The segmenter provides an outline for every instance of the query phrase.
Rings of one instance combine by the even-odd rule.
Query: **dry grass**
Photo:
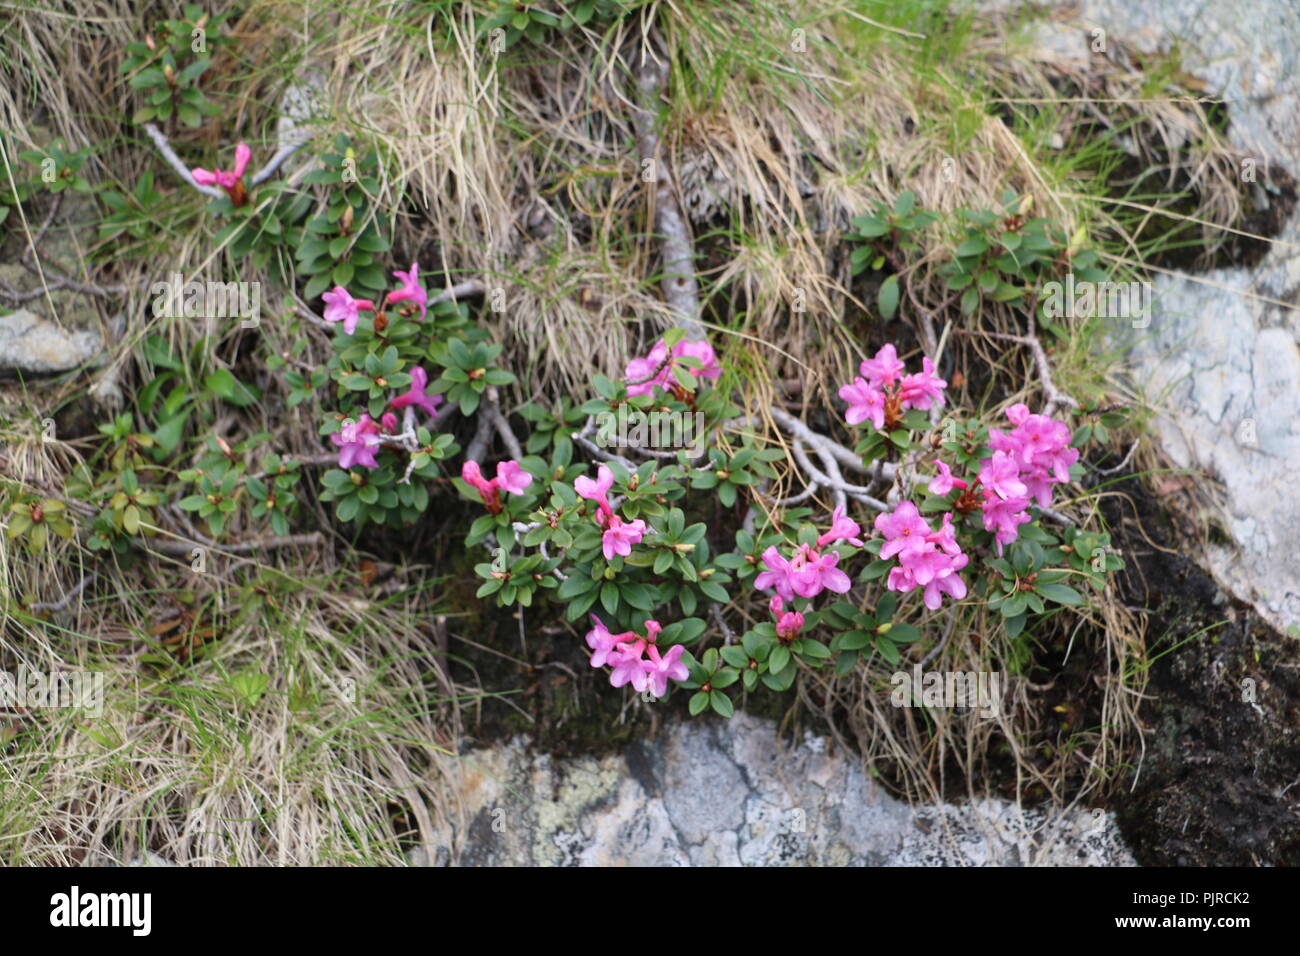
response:
[[[746,408],[765,408],[789,390],[794,408],[828,406],[836,384],[889,334],[916,341],[910,318],[931,310],[953,367],[983,369],[989,391],[953,388],[956,407],[988,414],[1037,394],[1029,351],[966,334],[935,271],[955,240],[940,228],[910,270],[903,322],[888,332],[874,315],[873,291],[851,278],[844,234],[852,218],[910,188],[923,209],[993,208],[1010,188],[1070,233],[1080,224],[1133,263],[1144,256],[1143,239],[1086,175],[1115,157],[1086,145],[1057,154],[1043,144],[1050,133],[1117,128],[1193,186],[1196,204],[1179,212],[1204,223],[1207,248],[1242,214],[1231,153],[1202,104],[1152,93],[1151,76],[1119,55],[1082,75],[1006,44],[1015,23],[945,21],[955,39],[939,57],[940,34],[924,41],[871,27],[824,0],[785,4],[662,0],[636,14],[660,22],[673,65],[661,136],[700,254],[706,320]],[[359,599],[354,548],[340,539],[333,548],[259,556],[237,574],[229,558],[201,578],[153,556],[106,570],[69,608],[39,621],[14,609],[18,602],[64,594],[82,574],[83,552],[64,542],[39,560],[0,544],[0,664],[103,669],[110,679],[104,720],[22,719],[2,762],[8,783],[0,800],[0,857],[17,863],[128,859],[146,849],[188,863],[400,862],[404,847],[432,840],[456,815],[455,757],[462,725],[455,701],[475,691],[452,685],[430,651],[440,569],[399,568],[389,603]],[[474,34],[474,4],[415,9],[252,3],[234,28],[241,45],[213,70],[211,91],[232,109],[176,141],[182,151],[211,153],[240,136],[269,152],[278,93],[293,76],[318,75],[326,108],[320,139],[342,129],[385,155],[381,205],[395,207],[394,248],[449,279],[482,278],[490,288],[486,320],[520,379],[514,399],[586,396],[594,371],[614,375],[672,320],[658,293],[656,247],[631,125],[626,60],[638,20],[496,54]],[[1134,745],[1144,639],[1142,618],[1111,601],[1059,622],[1093,656],[1098,722],[1066,732],[1045,726],[1035,697],[1050,692],[1022,681],[1000,719],[889,708],[879,667],[805,687],[804,704],[831,716],[835,731],[915,798],[951,793],[954,773],[973,796],[1010,765],[1018,792],[1077,802],[1102,794]],[[142,169],[157,168],[167,196],[157,235],[121,255],[87,257],[86,275],[134,285],[165,271],[259,279],[210,242],[217,226],[122,125],[117,53],[163,6],[99,0],[25,8],[0,35],[0,123],[20,150],[61,135],[72,147],[95,145],[91,178],[129,189]],[[153,377],[139,344],[158,333],[180,353],[231,366],[293,351],[308,366],[326,360],[329,344],[317,330],[267,321],[259,343],[148,315],[143,285],[122,302],[88,301],[83,310],[106,330],[115,310],[135,316],[108,363],[129,396]],[[86,400],[87,381],[68,379],[3,393],[4,476],[26,490],[58,490],[94,441],[40,442],[40,419]],[[212,431],[233,441],[264,430],[268,449],[315,453],[316,406],[285,407],[285,386],[261,370],[267,404],[251,413],[213,412]],[[1004,670],[1014,651],[974,602],[919,624],[951,634],[934,669]],[[1135,400],[1095,329],[1079,323],[1053,356],[1058,384],[1069,391]],[[209,655],[163,668],[154,628],[183,613],[216,630]],[[231,689],[230,676],[250,669],[269,677],[262,704],[248,708]],[[1015,310],[1004,306],[980,315],[975,332],[1023,332]],[[1032,113],[991,109],[990,90],[1042,101]],[[1130,183],[1132,196],[1159,194],[1172,180]],[[331,528],[328,510],[312,503],[310,526]],[[792,468],[772,488],[777,495],[798,491]],[[337,691],[345,674],[357,679],[356,702]],[[1094,499],[1073,510],[1096,525]],[[804,51],[791,50],[794,29],[804,30]],[[784,445],[775,427],[755,437]]]

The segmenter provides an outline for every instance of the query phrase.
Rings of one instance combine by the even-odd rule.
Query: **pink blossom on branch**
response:
[[[646,523],[640,519],[630,522],[625,522],[616,514],[610,514],[606,527],[602,535],[602,550],[606,560],[611,560],[616,555],[626,557],[630,555],[633,545],[640,543],[647,531]]]
[[[868,419],[877,430],[884,428],[885,416],[885,395],[862,378],[856,378],[852,384],[843,386],[839,390],[839,397],[847,403],[846,420],[849,425],[856,425]]]
[[[512,459],[499,462],[497,466],[496,481],[500,488],[509,494],[522,495],[531,484],[534,476],[524,470],[519,463]]]
[[[490,513],[497,514],[501,512],[500,492],[504,490],[508,493],[518,495],[523,494],[533,479],[532,475],[523,470],[521,465],[513,460],[498,462],[496,477],[490,480],[485,479],[478,463],[472,460],[468,460],[462,464],[462,478],[479,492],[480,497]]]
[[[928,410],[935,404],[942,405],[944,400],[942,392],[946,387],[946,381],[938,378],[932,360],[928,357],[922,357],[922,372],[908,375],[903,379],[899,391],[899,396],[904,408],[915,408],[921,410]]]
[[[628,383],[628,396],[653,394],[655,386],[669,392],[676,381],[672,371],[675,366],[684,368],[697,378],[714,379],[720,377],[722,371],[712,346],[706,341],[680,341],[669,350],[662,339],[653,346],[647,357],[632,359],[625,369],[625,379]],[[679,360],[684,358],[698,360],[699,366],[689,365]]]
[[[612,635],[595,614],[590,616],[594,626],[586,635],[586,643],[594,650],[589,660],[592,667],[602,667],[623,655],[624,651],[620,649],[619,644],[629,643],[635,640],[635,636],[631,631]]]
[[[1002,451],[996,451],[991,458],[981,462],[982,467],[978,475],[979,482],[990,491],[1002,499],[1024,497],[1027,492],[1026,486],[1020,479],[1020,468],[1015,458]]]
[[[437,407],[443,399],[440,395],[426,395],[426,390],[428,382],[428,375],[422,367],[416,365],[410,372],[412,380],[407,392],[394,398],[390,403],[390,407],[397,409],[412,405],[422,408],[431,416],[436,415]]]
[[[345,333],[350,335],[355,332],[361,310],[374,311],[374,304],[369,300],[354,299],[344,287],[336,285],[333,289],[323,294],[322,298],[326,305],[323,317],[326,322],[342,322]]]
[[[859,373],[874,389],[882,389],[896,384],[900,373],[905,369],[904,363],[897,358],[896,347],[892,344],[885,344],[877,353],[873,359],[862,360],[859,367]]]
[[[338,463],[339,467],[346,470],[356,465],[374,469],[378,467],[375,455],[381,442],[380,435],[382,434],[380,424],[373,421],[368,414],[362,414],[357,422],[347,420],[339,431],[330,435],[331,442],[340,448]]]
[[[851,581],[847,574],[836,567],[839,557],[838,552],[832,551],[820,554],[810,549],[806,549],[803,566],[796,572],[793,584],[794,593],[806,598],[812,598],[824,590],[842,594],[848,592],[851,587]]]
[[[402,283],[402,288],[388,293],[385,300],[387,304],[394,304],[406,301],[412,302],[419,308],[422,319],[427,313],[427,293],[419,281],[418,270],[418,263],[413,263],[409,272],[395,271],[391,274]]]
[[[688,667],[680,659],[685,651],[684,645],[678,644],[671,647],[661,656],[659,650],[653,643],[646,649],[650,659],[640,662],[646,677],[648,688],[655,697],[662,697],[667,694],[668,680],[685,681],[689,675]]]
[[[886,343],[873,358],[863,361],[859,366],[860,375],[839,389],[839,395],[848,405],[845,417],[847,424],[855,425],[870,420],[876,430],[892,431],[899,425],[906,409],[927,410],[944,402],[943,393],[947,383],[936,375],[934,363],[927,355],[922,357],[922,372],[904,375],[905,365],[898,357],[894,346]]]
[[[241,142],[236,146],[234,166],[231,171],[214,170],[210,171],[200,168],[195,168],[190,171],[195,183],[204,186],[218,186],[225,190],[230,197],[233,205],[242,207],[247,201],[247,193],[241,180],[251,159],[251,148],[245,143]]]
[[[644,625],[646,633],[644,638],[630,631],[613,635],[594,613],[591,617],[593,628],[586,634],[586,643],[594,650],[589,662],[594,667],[611,666],[610,683],[616,688],[630,683],[637,692],[651,691],[657,698],[667,694],[668,680],[685,681],[690,673],[681,658],[686,651],[683,645],[675,645],[662,654],[655,643],[663,628],[656,620],[647,620]],[[648,659],[642,656],[648,653]]]
[[[776,619],[776,631],[778,638],[785,642],[793,641],[799,634],[804,626],[805,620],[803,615],[796,611],[785,611],[783,601],[780,595],[775,595],[768,606]]]
[[[580,497],[595,502],[598,507],[598,514],[597,521],[603,526],[613,512],[608,501],[608,492],[612,488],[614,477],[612,470],[606,465],[599,465],[597,479],[594,481],[585,476],[579,476],[574,483],[574,490]]]
[[[919,587],[924,588],[923,599],[927,607],[937,610],[945,593],[958,600],[966,596],[966,587],[958,573],[969,561],[956,540],[951,515],[945,514],[939,530],[932,530],[913,502],[903,501],[892,512],[876,516],[875,527],[887,538],[879,554],[882,559],[897,556],[899,564],[890,570],[886,583],[888,589],[905,593]]]
[[[754,580],[753,585],[759,591],[774,588],[780,598],[793,601],[795,576],[802,564],[802,550],[798,555],[800,562],[797,566],[786,560],[775,546],[769,546],[761,556],[764,571],[759,573]]]
[[[968,489],[968,482],[954,477],[948,465],[938,459],[934,461],[939,473],[930,482],[928,489],[931,494],[942,496],[949,494],[954,487],[963,490]]]
[[[645,670],[642,658],[647,642],[643,639],[638,639],[631,643],[620,645],[620,653],[610,661],[613,665],[610,680],[611,685],[618,688],[630,682],[638,693],[644,691],[648,684],[648,675]]]
[[[847,516],[842,505],[832,512],[832,524],[830,529],[816,539],[815,548],[820,549],[841,540],[855,547],[862,547],[864,543],[858,536],[861,530],[857,522]]]

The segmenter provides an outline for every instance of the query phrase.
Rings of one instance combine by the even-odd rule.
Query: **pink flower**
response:
[[[340,469],[349,469],[355,465],[371,468],[379,467],[374,455],[380,443],[381,430],[379,424],[374,422],[368,414],[362,414],[358,422],[346,421],[340,431],[330,435],[331,441],[340,449],[338,462]]]
[[[501,511],[500,490],[513,494],[522,494],[534,479],[514,460],[498,462],[496,477],[489,481],[483,477],[479,464],[471,459],[462,464],[462,478],[479,492],[481,498],[491,513],[496,514]]]
[[[1014,458],[1002,451],[996,451],[991,458],[981,462],[982,467],[978,475],[981,484],[1002,499],[1021,497],[1027,493],[1026,485],[1019,479],[1020,470]]]
[[[202,168],[191,169],[191,176],[197,184],[205,186],[220,186],[229,194],[234,205],[243,205],[246,201],[246,193],[241,180],[251,158],[251,150],[246,143],[241,142],[236,146],[234,168],[228,172],[220,170],[208,171]]]
[[[820,536],[816,541],[815,548],[820,549],[834,542],[842,540],[856,547],[863,547],[863,541],[859,538],[860,528],[858,524],[844,513],[843,507],[837,507],[832,514],[832,524],[830,530]]]
[[[405,301],[412,301],[419,307],[422,318],[427,314],[427,293],[419,281],[418,272],[418,263],[413,263],[409,272],[395,271],[391,274],[402,283],[402,288],[388,293],[386,297],[386,303],[393,304]]]
[[[967,482],[954,477],[948,466],[940,460],[935,460],[934,463],[940,473],[933,478],[928,487],[929,492],[936,495],[945,496],[955,487],[964,490],[968,487]]]
[[[849,404],[845,417],[848,424],[855,425],[869,419],[877,430],[883,429],[885,417],[885,395],[865,380],[859,377],[852,384],[843,386],[839,390],[839,397]]]
[[[769,606],[772,613],[776,619],[776,632],[778,637],[786,641],[793,640],[800,632],[804,624],[804,618],[802,614],[796,611],[785,611],[782,598],[777,594],[771,600]]]
[[[629,395],[651,394],[655,386],[665,387],[668,380],[668,349],[661,339],[651,349],[646,357],[631,359],[625,370],[625,380],[631,383],[628,389]]]
[[[613,668],[610,677],[610,682],[613,687],[620,687],[630,682],[637,693],[645,690],[649,681],[649,676],[643,666],[642,655],[646,646],[646,641],[639,639],[633,643],[620,645],[620,654],[610,658]]]
[[[658,622],[652,619],[648,619],[645,623],[646,634],[646,638],[650,644],[654,644],[657,640],[658,635],[662,632],[663,628]]]
[[[1032,520],[1026,510],[1030,499],[1021,497],[1002,499],[991,493],[985,495],[983,506],[983,521],[986,531],[994,531],[998,554],[1002,554],[1004,546],[1016,540],[1019,525]]]
[[[933,361],[928,357],[922,357],[923,372],[910,374],[903,379],[898,394],[904,406],[927,411],[934,404],[942,405],[944,401],[942,393],[947,383],[936,376]]]
[[[322,298],[326,305],[324,320],[328,322],[343,322],[345,333],[354,334],[359,319],[359,310],[374,311],[374,305],[372,301],[354,299],[344,287],[336,285],[332,290],[323,294]]]
[[[649,690],[656,697],[663,697],[667,692],[667,683],[669,679],[684,681],[690,676],[687,667],[680,659],[685,651],[684,645],[678,644],[671,647],[661,656],[657,647],[651,644],[648,649],[649,660],[640,661],[640,665],[643,670]]]
[[[439,395],[428,396],[425,391],[428,383],[427,373],[419,366],[415,366],[410,373],[412,381],[407,392],[394,398],[390,403],[391,408],[399,409],[412,404],[423,409],[432,416],[436,414],[437,407],[441,402],[443,398]]]
[[[894,344],[886,344],[878,351],[873,359],[864,360],[859,367],[860,374],[874,389],[881,390],[894,384],[905,367],[903,362],[898,359]]]
[[[795,572],[799,569],[793,566],[782,556],[775,546],[770,546],[763,552],[762,563],[766,570],[758,574],[753,583],[755,589],[762,591],[774,587],[778,596],[787,600],[793,600],[794,594],[793,585]]]
[[[611,560],[616,554],[625,557],[631,555],[632,546],[640,542],[647,530],[645,522],[639,519],[626,524],[617,514],[610,514],[607,525],[602,535],[602,549],[606,560]]]
[[[512,459],[498,462],[495,481],[503,491],[516,495],[523,495],[533,480],[533,476],[524,470],[518,462]]]
[[[699,365],[692,365],[685,363],[676,363],[687,369],[695,378],[716,379],[722,375],[722,369],[718,362],[715,351],[707,341],[703,340],[692,341],[682,340],[673,349],[673,356],[678,359],[683,358],[694,359],[698,361]]]
[[[967,592],[964,583],[956,574],[969,560],[957,543],[951,514],[945,513],[939,529],[933,532],[922,518],[912,502],[901,502],[893,514],[877,516],[876,527],[884,533],[887,540],[881,551],[882,558],[897,554],[899,564],[890,570],[886,583],[887,589],[906,593],[918,587],[924,587],[923,601],[932,609],[937,608],[944,593],[961,600]]]
[[[922,519],[916,506],[911,501],[904,501],[898,505],[893,513],[878,514],[874,522],[874,528],[885,536],[886,541],[879,555],[880,559],[887,559],[905,551],[917,552],[924,549],[930,529],[927,523]]]
[[[837,552],[832,551],[825,554],[809,553],[802,568],[796,573],[793,588],[796,593],[805,598],[813,598],[824,589],[837,593],[847,593],[851,587],[851,581],[847,574],[836,567],[839,557]]]
[[[943,404],[943,392],[947,383],[936,376],[934,362],[927,356],[922,356],[922,371],[900,377],[905,367],[892,344],[885,344],[874,357],[860,363],[860,374],[851,384],[840,387],[839,396],[849,404],[845,420],[853,426],[869,419],[877,430],[894,429],[903,420],[902,412],[907,409],[928,410],[937,404]]]
[[[968,564],[968,558],[964,553],[953,558],[949,566],[938,574],[925,585],[923,600],[927,608],[935,611],[940,607],[943,594],[947,594],[957,601],[963,599],[967,593],[966,585],[957,572]]]
[[[485,504],[495,501],[498,497],[496,481],[489,481],[483,477],[479,464],[472,460],[466,460],[462,466],[462,479],[478,490]]]
[[[594,651],[590,658],[591,667],[602,667],[613,659],[622,655],[619,645],[624,642],[635,640],[635,635],[628,631],[618,635],[611,634],[595,614],[590,616],[594,624],[593,629],[586,634],[586,642]]]
[[[628,395],[633,396],[653,393],[656,386],[667,391],[674,381],[673,370],[675,365],[684,368],[697,378],[714,379],[720,377],[722,371],[712,347],[707,341],[680,341],[673,348],[670,354],[662,338],[652,348],[646,357],[631,360],[625,370],[625,379],[628,383]],[[699,366],[692,366],[677,360],[687,358],[698,360]]]
[[[599,466],[597,479],[593,481],[585,476],[579,476],[574,483],[575,492],[582,498],[594,501],[598,505],[599,513],[597,520],[603,525],[614,512],[608,502],[607,495],[613,484],[614,478],[612,471],[608,466],[603,464]]]
[[[1072,436],[1068,425],[1045,416],[1032,414],[1024,404],[1015,404],[1008,409],[1007,416],[1016,427],[1008,434],[994,428],[989,432],[989,444],[996,455],[1001,453],[1015,461],[1019,470],[1018,479],[1025,489],[1021,494],[1031,497],[1042,507],[1048,507],[1052,501],[1052,484],[1068,482],[1070,467],[1078,460],[1079,451],[1070,445]]]

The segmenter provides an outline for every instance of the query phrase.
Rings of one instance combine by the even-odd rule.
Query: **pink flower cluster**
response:
[[[855,425],[869,419],[877,430],[895,427],[905,409],[929,410],[933,405],[942,405],[947,382],[937,377],[932,359],[923,356],[921,372],[904,375],[905,364],[897,358],[895,345],[887,344],[879,350],[874,358],[863,361],[853,382],[840,388],[838,396],[849,404],[845,416],[848,424]]]
[[[247,197],[242,178],[251,158],[251,148],[245,143],[241,142],[236,146],[234,166],[231,171],[214,170],[210,171],[200,168],[191,169],[191,175],[195,183],[205,186],[219,186],[227,192],[235,206],[241,206],[245,204]]]
[[[388,293],[385,300],[387,304],[395,304],[405,301],[410,301],[419,307],[422,320],[427,313],[427,293],[419,281],[418,268],[418,263],[413,263],[409,272],[395,271],[391,274],[403,283],[400,289]]]
[[[935,462],[939,472],[930,482],[929,489],[932,494],[947,495],[955,488],[960,489],[972,508],[981,507],[985,530],[994,532],[998,552],[1017,539],[1020,525],[1032,520],[1027,510],[1031,500],[1045,508],[1051,505],[1052,485],[1069,481],[1069,469],[1079,458],[1079,450],[1070,447],[1071,433],[1067,424],[1042,415],[1032,414],[1024,404],[1017,404],[1008,409],[1007,416],[1015,427],[1009,434],[995,428],[990,429],[989,445],[993,452],[991,457],[980,462],[980,469],[973,483],[954,477],[948,466],[940,461]]]
[[[590,658],[591,666],[597,668],[611,664],[610,684],[617,688],[629,683],[639,693],[649,690],[656,697],[663,697],[667,692],[667,680],[685,681],[689,675],[687,665],[680,660],[685,650],[683,645],[675,645],[661,655],[655,643],[663,627],[652,619],[645,622],[646,635],[644,639],[631,631],[613,635],[598,617],[591,615],[594,626],[586,635],[586,642],[593,652]]]
[[[595,502],[597,506],[596,521],[602,529],[602,550],[606,560],[611,560],[616,555],[626,557],[631,554],[632,546],[639,543],[650,530],[642,519],[626,522],[614,511],[608,500],[608,493],[613,484],[614,476],[611,469],[606,464],[598,467],[597,479],[593,480],[585,476],[579,476],[574,483],[575,492],[582,498]]]
[[[858,537],[860,530],[858,524],[846,515],[841,507],[833,512],[831,529],[819,537],[813,545],[801,544],[790,559],[786,559],[775,546],[768,547],[761,556],[765,570],[754,579],[754,587],[758,590],[775,589],[778,597],[788,602],[796,596],[811,599],[825,589],[837,593],[846,593],[852,585],[848,575],[837,567],[839,553],[835,551],[822,552],[830,545],[841,540],[858,547],[864,543]]]
[[[935,532],[921,516],[915,504],[906,501],[899,504],[892,513],[878,515],[874,523],[875,529],[884,535],[885,541],[879,555],[881,559],[898,558],[898,565],[891,569],[887,581],[889,590],[908,592],[918,587],[924,587],[923,601],[932,610],[939,608],[944,593],[958,600],[966,597],[967,589],[958,572],[968,564],[968,556],[964,554],[956,540],[951,514],[945,513],[939,530]]]
[[[652,395],[656,386],[667,391],[675,380],[673,376],[673,368],[677,359],[691,358],[700,361],[699,367],[682,365],[696,378],[717,379],[722,373],[712,346],[706,341],[681,341],[672,347],[671,356],[667,347],[661,338],[646,357],[633,359],[626,367],[625,380],[630,383],[627,390],[629,396]]]
[[[371,300],[354,298],[343,286],[338,285],[321,296],[326,305],[323,317],[326,322],[342,322],[345,333],[350,335],[355,332],[361,311],[376,311],[375,303]],[[401,288],[387,293],[384,303],[389,305],[409,301],[418,306],[422,319],[427,311],[428,295],[419,280],[418,263],[413,263],[408,273],[398,270],[391,274],[402,283]]]
[[[390,413],[383,415],[380,422],[373,421],[368,414],[363,413],[358,421],[346,420],[339,431],[328,436],[339,449],[338,467],[345,470],[357,465],[369,468],[378,468],[375,455],[385,435],[395,433],[398,425],[396,416]]]
[[[804,626],[805,620],[803,614],[796,611],[785,611],[782,597],[778,594],[773,596],[769,605],[771,611],[776,619],[776,631],[778,639],[785,643],[792,641],[798,636]]]
[[[533,481],[533,476],[524,470],[518,462],[512,459],[499,462],[497,466],[496,477],[490,480],[484,478],[479,464],[471,459],[462,464],[462,478],[478,491],[484,504],[492,514],[498,514],[502,509],[499,496],[501,491],[517,495],[522,495]]]
[[[345,470],[357,465],[369,468],[379,467],[375,455],[385,437],[398,434],[398,421],[393,413],[385,413],[378,422],[373,421],[368,414],[362,414],[357,422],[347,421],[339,432],[330,435],[330,439],[339,449],[339,467]],[[411,371],[412,382],[407,391],[391,400],[389,408],[400,409],[409,406],[419,407],[432,416],[442,400],[441,395],[426,395],[428,376],[422,367],[416,366]]]

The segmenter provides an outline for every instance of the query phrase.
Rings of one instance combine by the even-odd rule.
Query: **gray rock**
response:
[[[102,344],[100,334],[92,330],[79,331],[63,328],[26,309],[0,316],[0,373],[38,375],[64,372],[77,368],[97,356]]]
[[[1177,466],[1206,472],[1223,485],[1222,523],[1234,540],[1232,544],[1210,546],[1205,562],[1220,583],[1281,631],[1300,624],[1300,576],[1294,572],[1294,542],[1300,539],[1300,495],[1294,491],[1294,476],[1300,472],[1300,313],[1266,300],[1295,303],[1300,280],[1300,209],[1295,211],[1258,268],[1223,269],[1196,276],[1159,276],[1154,284],[1150,327],[1134,334],[1132,380],[1143,385],[1160,413],[1154,427],[1158,440]],[[1221,97],[1229,104],[1229,142],[1256,159],[1258,182],[1265,183],[1269,166],[1280,163],[1296,176],[1300,171],[1300,5],[1276,0],[1236,0],[1232,4],[1187,0],[1071,0],[1054,20],[1035,28],[1037,49],[1073,49],[1081,30],[1099,29],[1146,53],[1178,46],[1182,66],[1207,82],[1207,94]]]
[[[530,752],[523,738],[466,756],[459,797],[470,825],[439,835],[459,865],[706,866],[875,865],[1134,865],[1111,819],[1099,811],[1020,808],[1003,800],[986,800],[959,806],[909,806],[891,797],[864,773],[856,758],[833,752],[822,739],[808,736],[792,748],[779,741],[772,723],[740,713],[729,722],[699,721],[671,724],[658,738],[639,742],[620,755],[559,760]]]
[[[26,301],[11,314],[0,315],[0,376],[55,374],[72,370],[96,357],[104,344],[98,300],[71,289],[57,287]],[[86,254],[96,240],[100,214],[90,196],[66,191],[40,245],[40,262],[44,268],[56,270],[79,280],[84,279],[82,268]],[[13,230],[0,246],[0,280],[20,293],[33,293],[43,288],[39,274],[21,263],[29,251],[26,237]],[[46,219],[52,200],[47,197],[27,210],[33,233]],[[0,297],[0,312],[11,303]]]

